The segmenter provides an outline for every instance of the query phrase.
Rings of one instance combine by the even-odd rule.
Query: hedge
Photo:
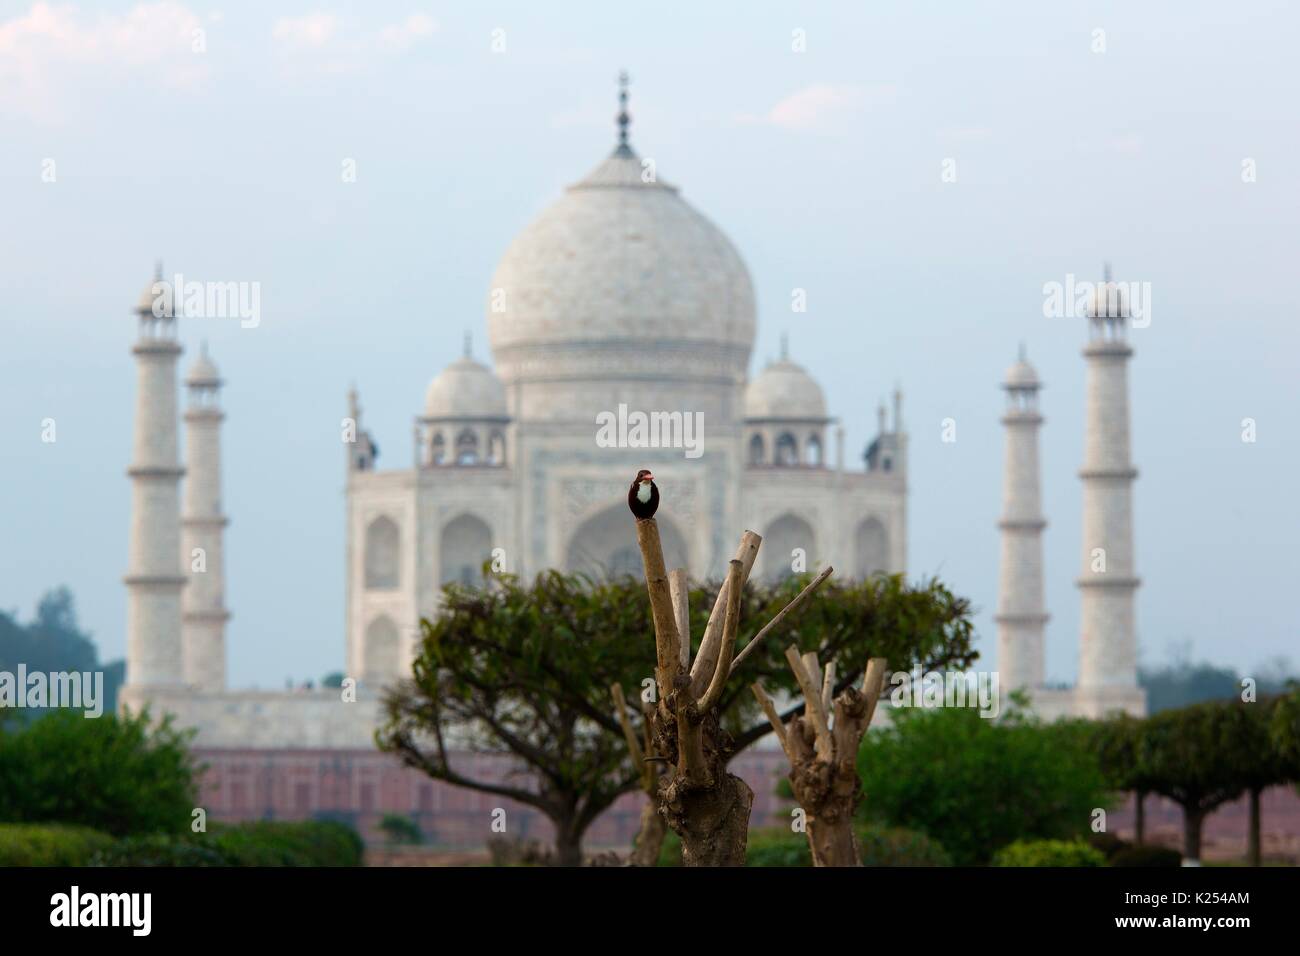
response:
[[[1004,847],[994,855],[992,865],[1000,867],[1103,867],[1107,865],[1105,856],[1098,850],[1081,841],[1040,840],[1036,841],[1017,841]]]
[[[1179,851],[1164,847],[1146,844],[1128,846],[1116,852],[1109,860],[1109,865],[1113,867],[1181,867],[1182,856]]]
[[[860,824],[856,827],[864,866],[951,866],[950,857],[937,842],[923,834],[905,829],[881,827],[869,824]],[[794,832],[786,827],[752,829],[748,835],[746,867],[811,867],[811,857],[806,834]],[[681,866],[680,840],[671,832],[666,835],[658,864],[662,866]]]
[[[57,824],[0,824],[0,867],[82,866],[96,853],[110,846],[114,842],[111,836],[87,827]]]
[[[140,866],[144,867],[257,866],[302,866],[325,867],[362,865],[363,844],[356,832],[342,823],[318,821],[300,822],[261,822],[215,826],[206,834],[154,834],[116,839],[89,828],[62,825],[28,824],[0,825],[0,866]]]

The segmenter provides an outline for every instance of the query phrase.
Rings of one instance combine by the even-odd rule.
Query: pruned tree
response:
[[[667,767],[659,782],[659,810],[669,827],[681,837],[683,863],[688,866],[743,866],[753,792],[744,781],[726,770],[735,748],[734,738],[720,725],[720,708],[727,683],[738,663],[811,596],[832,571],[828,567],[766,625],[738,656],[735,652],[743,589],[758,553],[762,537],[751,531],[745,531],[710,614],[693,664],[683,656],[691,636],[678,621],[690,616],[674,605],[670,580],[664,562],[659,532],[654,518],[637,518],[636,530],[651,607],[656,646],[656,681],[661,694],[650,716],[651,738],[658,753],[664,756]]]
[[[1245,782],[1225,741],[1233,715],[1229,709],[1234,704],[1216,701],[1192,705],[1178,710],[1164,711],[1146,718],[1140,734],[1138,759],[1144,767],[1152,791],[1167,797],[1180,805],[1184,819],[1183,853],[1185,860],[1198,865],[1201,857],[1201,841],[1204,817],[1220,806],[1240,796],[1245,788]]]
[[[793,792],[805,813],[806,832],[814,866],[861,866],[861,856],[852,820],[862,795],[857,763],[860,744],[869,726],[884,685],[887,665],[885,658],[872,658],[868,663],[860,690],[850,685],[834,696],[836,665],[831,659],[822,670],[813,651],[801,656],[794,644],[786,649],[787,662],[805,698],[805,715],[792,717],[783,724],[772,700],[757,681],[750,686],[778,737],[791,765],[790,780]]]
[[[1096,751],[1100,768],[1109,786],[1122,792],[1131,792],[1135,800],[1135,843],[1142,844],[1145,838],[1145,799],[1151,787],[1141,760],[1139,742],[1143,726],[1143,720],[1123,712],[1093,724],[1090,736]]]
[[[1272,733],[1275,717],[1284,698],[1273,696],[1251,701],[1238,700],[1225,704],[1224,722],[1225,726],[1220,743],[1246,790],[1248,805],[1247,864],[1260,867],[1262,860],[1261,831],[1261,795],[1267,788],[1300,779],[1300,764],[1278,745]]]

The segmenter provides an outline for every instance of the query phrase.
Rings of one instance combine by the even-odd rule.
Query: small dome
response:
[[[140,314],[154,314],[155,301],[161,301],[158,317],[164,317],[172,315],[172,298],[164,288],[166,284],[160,275],[149,281],[139,297],[136,310]],[[156,293],[154,287],[159,287]]]
[[[450,365],[431,381],[426,393],[425,418],[504,418],[508,416],[504,387],[493,370],[466,355]]]
[[[824,394],[818,383],[798,364],[784,358],[770,364],[749,383],[745,395],[745,417],[750,419],[826,420],[827,416]]]
[[[1022,358],[1010,367],[1005,374],[1004,387],[1009,388],[1038,388],[1040,383],[1035,370],[1027,361]]]
[[[1096,283],[1088,301],[1086,314],[1090,318],[1100,318],[1119,319],[1128,317],[1128,306],[1123,285],[1107,280]]]
[[[193,387],[217,387],[222,384],[217,367],[207,354],[205,347],[192,364],[187,375],[186,384]]]

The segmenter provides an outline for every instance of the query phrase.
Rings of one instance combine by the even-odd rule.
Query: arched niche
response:
[[[366,589],[393,590],[400,586],[400,529],[392,519],[386,516],[380,516],[371,521],[366,530],[364,552],[364,574]]]
[[[440,584],[456,583],[468,586],[481,586],[483,582],[482,564],[491,559],[493,546],[491,529],[482,519],[470,514],[462,514],[443,526],[440,538]]]
[[[639,578],[643,573],[642,558],[636,541],[635,520],[625,505],[615,505],[583,521],[570,539],[566,552],[565,569],[571,572],[581,572],[598,579],[614,576],[631,575]],[[688,551],[684,539],[672,521],[661,516],[657,518],[666,566],[669,570],[680,567],[688,567]]]
[[[865,519],[858,524],[855,533],[855,577],[864,578],[879,572],[887,572],[889,567],[889,550],[888,533],[880,520],[873,516]]]
[[[801,549],[804,560],[803,570],[814,570],[817,551],[815,537],[812,527],[806,520],[788,512],[771,522],[763,533],[763,541],[760,553],[762,560],[762,577],[769,582],[778,582],[796,573],[794,566],[796,549]]]

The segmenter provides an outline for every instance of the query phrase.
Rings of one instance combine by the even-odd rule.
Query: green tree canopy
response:
[[[568,864],[579,860],[582,833],[619,795],[639,784],[609,697],[610,684],[621,683],[634,703],[645,687],[654,693],[655,645],[645,582],[629,577],[601,581],[551,571],[527,586],[511,576],[495,575],[483,590],[448,585],[438,619],[424,621],[412,678],[392,689],[386,700],[388,720],[376,737],[380,745],[437,779],[510,798],[539,810],[555,823],[557,859]],[[975,659],[968,604],[934,580],[909,588],[900,576],[880,576],[862,582],[828,583],[781,631],[744,661],[723,698],[723,722],[735,737],[737,752],[771,731],[747,687],[760,678],[767,688],[796,689],[782,650],[792,642],[838,664],[842,685],[860,677],[869,656],[885,656],[896,669],[966,667]],[[742,647],[808,582],[805,576],[772,587],[749,583],[743,593],[738,645]],[[509,783],[472,776],[451,754],[465,749],[512,754],[523,773]],[[694,654],[719,587],[712,583],[691,588],[690,607]]]
[[[175,731],[168,722],[152,727],[147,713],[123,718],[110,713],[89,720],[80,711],[58,710],[18,732],[0,733],[0,822],[80,824],[118,836],[155,832],[187,833],[196,798],[195,771],[187,747],[188,735]]]
[[[956,707],[890,709],[891,726],[868,733],[858,758],[866,799],[861,810],[868,819],[921,831],[940,842],[958,865],[986,865],[998,849],[1018,840],[1067,839],[1088,833],[1094,809],[1108,805],[1108,786],[1091,745],[1090,729],[1083,721],[1040,722],[1013,705],[997,720],[982,718],[976,709]]]

